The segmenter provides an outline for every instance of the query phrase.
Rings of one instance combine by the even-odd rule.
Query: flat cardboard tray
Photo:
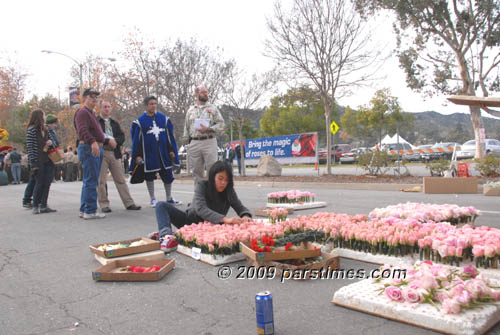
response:
[[[289,251],[275,252],[257,252],[251,249],[251,243],[247,242],[240,242],[240,250],[250,259],[259,263],[263,262],[267,262],[275,260],[281,260],[317,257],[321,255],[321,250],[316,246],[312,243],[307,242],[302,244],[302,249]]]
[[[115,260],[103,266],[92,272],[92,278],[96,281],[157,281],[161,279],[175,267],[175,259],[164,259],[162,260]],[[161,267],[159,271],[147,273],[127,273],[117,272],[119,268],[124,267],[130,265],[146,267],[149,267],[153,265],[157,265]]]
[[[161,242],[142,237],[133,239],[115,242],[111,242],[98,244],[89,246],[91,252],[105,258],[110,258],[135,254],[151,251],[158,250],[160,249],[160,243]],[[143,240],[147,242],[147,244],[139,246],[123,248],[111,250],[103,251],[97,248],[105,244],[112,245],[121,243],[126,244],[134,242],[139,240]]]
[[[496,325],[500,319],[500,305],[486,305],[480,308],[470,309],[463,311],[459,314],[453,315],[445,314],[429,304],[420,304],[417,306],[412,306],[397,302],[392,301],[383,294],[378,291],[379,286],[373,284],[373,279],[366,279],[340,288],[334,295],[332,303],[342,307],[362,312],[422,328],[427,329],[445,334],[468,335],[474,335],[485,334],[490,329]]]
[[[323,261],[314,263],[297,266],[295,265],[281,263],[277,261],[273,261],[262,263],[256,261],[249,258],[247,261],[247,266],[261,266],[274,267],[276,270],[277,277],[294,280],[309,280],[313,275],[313,279],[317,279],[321,277],[321,271],[325,271],[324,276],[328,275],[328,270],[332,271],[340,267],[340,258],[338,255],[329,253],[321,252],[321,256],[323,257]],[[316,276],[312,274],[313,269],[320,272]]]
[[[262,208],[255,209],[253,212],[255,216],[268,217],[266,210],[267,209],[272,209],[272,207],[260,207]],[[293,214],[294,210],[293,208],[286,208],[288,214],[286,215],[290,215]]]
[[[226,264],[240,261],[245,259],[247,257],[241,252],[236,253],[229,255],[215,255],[203,253],[200,252],[192,249],[196,249],[188,247],[182,245],[178,245],[177,252],[184,255],[200,261],[207,264],[214,266]]]
[[[101,264],[104,265],[116,260],[161,260],[165,259],[165,254],[163,251],[159,250],[153,250],[155,251],[151,251],[142,253],[123,256],[121,256],[113,258],[108,258],[95,254],[94,256],[97,261]]]
[[[500,188],[491,187],[483,186],[483,194],[486,196],[500,196]]]
[[[307,203],[290,204],[282,203],[267,203],[266,206],[269,207],[280,207],[289,209],[290,208],[294,210],[302,210],[315,208],[326,207],[328,203],[324,202],[309,202]]]
[[[478,179],[475,177],[460,177],[456,178],[438,177],[423,177],[423,192],[426,194],[478,194]]]

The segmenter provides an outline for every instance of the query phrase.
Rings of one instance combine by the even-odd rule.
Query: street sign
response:
[[[339,129],[339,126],[334,122],[336,121],[332,121],[332,122],[330,126],[330,127],[332,134],[334,134],[335,135]]]

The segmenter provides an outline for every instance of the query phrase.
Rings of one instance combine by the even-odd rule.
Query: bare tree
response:
[[[272,37],[265,43],[267,48],[266,55],[276,60],[280,67],[287,71],[291,78],[296,78],[303,81],[312,82],[319,91],[324,105],[326,124],[327,150],[327,173],[331,175],[331,158],[330,113],[334,108],[336,98],[349,94],[353,87],[361,85],[372,76],[373,70],[367,72],[374,63],[379,53],[373,49],[369,50],[370,40],[370,34],[366,32],[359,17],[348,0],[294,0],[291,10],[287,11],[277,2],[274,8],[274,17],[266,22]]]
[[[230,115],[230,121],[235,123],[238,131],[240,148],[244,148],[243,143],[243,127],[246,121],[251,120],[256,114],[251,112],[262,107],[264,99],[274,92],[279,77],[275,71],[271,71],[261,74],[254,74],[248,77],[244,71],[235,68],[228,77],[228,87],[223,99]],[[243,154],[244,150],[242,149],[241,161],[242,167],[242,175],[245,175],[245,158]]]

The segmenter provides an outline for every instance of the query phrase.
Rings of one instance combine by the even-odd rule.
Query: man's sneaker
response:
[[[167,252],[175,251],[177,249],[178,243],[176,240],[175,236],[171,235],[165,235],[159,240],[161,241],[160,248],[162,251]]]
[[[102,213],[108,213],[112,212],[111,208],[107,207],[104,207],[101,209]]]
[[[178,200],[175,199],[175,198],[171,198],[167,200],[167,203],[174,205],[181,205],[182,203],[182,201]]]
[[[47,207],[43,208],[40,208],[40,213],[50,213],[57,212],[57,210]]]
[[[146,236],[150,239],[154,240],[158,240],[159,238],[159,232],[152,232],[150,233]]]
[[[35,214],[40,214],[40,208],[37,206],[36,206],[32,208],[32,213]]]
[[[96,212],[91,214],[85,213],[83,214],[83,218],[84,220],[99,219],[105,218],[107,216],[103,213],[100,213]]]
[[[151,208],[155,208],[157,204],[157,200],[156,199],[152,199],[150,202],[150,206]]]
[[[32,207],[32,203],[23,203],[23,204],[22,206],[27,209],[32,209],[33,205]]]
[[[79,212],[79,218],[83,218],[84,214],[84,212]]]

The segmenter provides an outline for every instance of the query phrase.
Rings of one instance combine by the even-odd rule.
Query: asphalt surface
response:
[[[49,203],[58,213],[34,215],[20,206],[24,185],[0,186],[0,334],[256,334],[255,293],[269,289],[273,295],[276,334],[428,334],[432,332],[415,327],[335,306],[330,302],[336,290],[352,282],[348,280],[295,281],[234,279],[239,267],[245,265],[245,261],[231,264],[233,275],[228,281],[217,278],[217,268],[176,253],[168,255],[176,261],[176,268],[159,282],[94,282],[90,273],[100,266],[89,251],[88,245],[141,237],[156,229],[154,210],[148,207],[149,201],[145,184],[131,186],[131,192],[137,204],[144,207],[139,211],[126,211],[120,201],[113,183],[108,183],[112,212],[103,220],[84,221],[78,217],[81,182],[58,182],[52,185]],[[430,195],[392,191],[378,191],[371,184],[364,190],[330,189],[324,185],[320,188],[309,188],[319,199],[328,202],[328,207],[319,210],[352,214],[367,213],[374,208],[409,201],[471,205],[485,212],[475,223],[500,228],[498,198],[475,195]],[[264,206],[267,192],[288,189],[287,185],[277,185],[273,188],[260,186],[256,183],[235,188],[244,204],[253,209]],[[193,182],[174,182],[173,195],[185,203],[192,201]],[[341,269],[375,269],[375,265],[342,259]],[[156,192],[158,200],[164,200],[163,185],[156,183]],[[296,211],[294,215],[313,213],[318,210]],[[498,324],[491,333],[500,334]]]

